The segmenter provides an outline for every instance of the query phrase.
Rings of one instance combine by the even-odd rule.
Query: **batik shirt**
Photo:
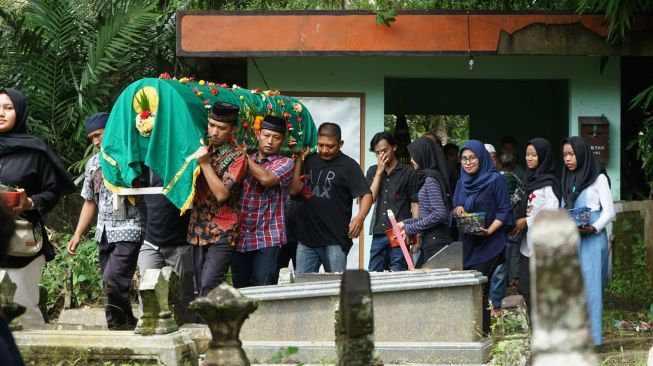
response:
[[[292,180],[294,169],[294,163],[291,159],[278,155],[273,155],[258,161],[258,154],[252,154],[252,159],[262,167],[277,177],[279,185],[272,187],[263,187],[250,173],[244,182],[244,189],[241,201],[242,216],[240,234],[237,251],[242,252],[252,251],[269,247],[282,245],[286,243],[284,213],[284,205],[288,195],[288,187]]]
[[[247,162],[243,153],[230,144],[225,144],[220,147],[210,149],[209,154],[210,163],[217,175],[224,185],[231,193],[228,199],[224,202],[220,203],[210,189],[203,175],[197,177],[195,193],[189,226],[187,241],[195,245],[204,245],[220,243],[235,245],[237,240],[239,212],[238,204],[242,187],[242,180],[246,172]]]
[[[108,243],[124,241],[131,242],[141,242],[144,233],[145,211],[141,197],[136,197],[135,205],[131,204],[125,195],[118,198],[122,201],[118,210],[114,210],[113,203],[113,193],[106,188],[103,181],[102,171],[100,166],[99,153],[90,158],[86,165],[84,182],[82,187],[81,196],[86,200],[93,200],[97,203],[98,215],[95,236],[96,240],[100,242],[104,233]]]

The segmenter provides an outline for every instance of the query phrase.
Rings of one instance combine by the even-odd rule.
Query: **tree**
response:
[[[12,85],[24,92],[28,98],[31,112],[31,132],[43,138],[57,150],[67,166],[76,163],[77,168],[83,167],[83,157],[91,152],[83,128],[83,121],[88,115],[100,111],[108,111],[118,94],[130,83],[146,75],[152,75],[175,63],[175,29],[174,22],[175,10],[184,5],[182,1],[161,2],[150,0],[35,0],[0,7],[0,37],[5,41],[0,46],[0,85]]]

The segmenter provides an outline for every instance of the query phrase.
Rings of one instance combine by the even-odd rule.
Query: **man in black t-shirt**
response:
[[[195,317],[188,309],[189,304],[194,298],[194,274],[192,256],[192,247],[186,240],[186,235],[189,223],[190,210],[180,217],[180,210],[162,194],[143,195],[147,213],[145,238],[139,252],[138,261],[139,271],[142,277],[147,269],[160,269],[166,266],[172,267],[179,277],[180,284],[176,315],[177,323],[190,323],[195,322]],[[151,187],[163,187],[163,180],[150,169],[149,182]]]
[[[342,272],[346,269],[347,255],[352,245],[352,239],[360,235],[364,220],[372,205],[372,197],[370,189],[358,163],[340,151],[343,144],[340,127],[336,124],[327,122],[318,127],[318,154],[307,156],[307,150],[297,159],[293,179],[289,189],[290,195],[297,195],[303,190],[304,184],[300,177],[303,173],[308,175],[307,185],[311,193],[309,198],[301,204],[298,214],[298,233],[297,264],[296,273],[304,273],[317,272],[322,263],[326,272]],[[360,198],[360,211],[352,220],[352,204],[354,198]]]

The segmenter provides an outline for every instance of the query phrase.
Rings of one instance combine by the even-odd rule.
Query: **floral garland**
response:
[[[249,150],[255,150],[257,143],[257,137],[260,131],[264,115],[271,115],[283,117],[286,121],[287,132],[283,146],[287,147],[286,152],[294,155],[299,152],[298,143],[303,140],[304,132],[303,117],[306,113],[302,104],[287,96],[282,96],[278,90],[244,89],[235,84],[230,87],[226,84],[219,84],[202,80],[197,81],[192,77],[182,77],[178,79],[167,73],[162,73],[159,78],[169,80],[176,80],[183,84],[188,84],[192,90],[201,100],[208,113],[212,104],[220,96],[221,100],[240,105],[239,122],[240,127],[231,138],[237,143],[244,143]],[[224,89],[229,93],[221,94],[220,88]]]
[[[149,98],[144,90],[141,90],[139,94],[135,98],[140,111],[136,116],[135,120],[137,129],[140,135],[144,137],[150,137],[154,127],[155,117],[155,113],[151,110]]]

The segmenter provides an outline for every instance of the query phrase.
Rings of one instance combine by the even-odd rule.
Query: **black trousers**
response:
[[[224,281],[231,262],[234,251],[233,247],[226,243],[216,243],[202,246],[193,246],[193,263],[195,274],[196,284],[199,296],[207,296],[208,293]]]
[[[248,252],[235,252],[232,261],[231,267],[233,278],[233,287],[240,288],[252,286],[268,285],[272,284],[276,276],[277,256],[279,249],[279,245]]]
[[[99,259],[103,282],[105,287],[105,312],[108,328],[114,330],[130,330],[135,328],[137,321],[133,314],[131,304],[131,293],[130,288],[132,279],[136,269],[141,243],[124,241],[109,243],[104,234],[99,244]]]
[[[490,321],[489,298],[489,292],[490,280],[497,266],[505,261],[505,254],[503,250],[500,254],[488,261],[477,264],[464,268],[466,270],[475,270],[481,273],[489,279],[483,285],[482,315],[482,330],[485,335],[490,335]]]

